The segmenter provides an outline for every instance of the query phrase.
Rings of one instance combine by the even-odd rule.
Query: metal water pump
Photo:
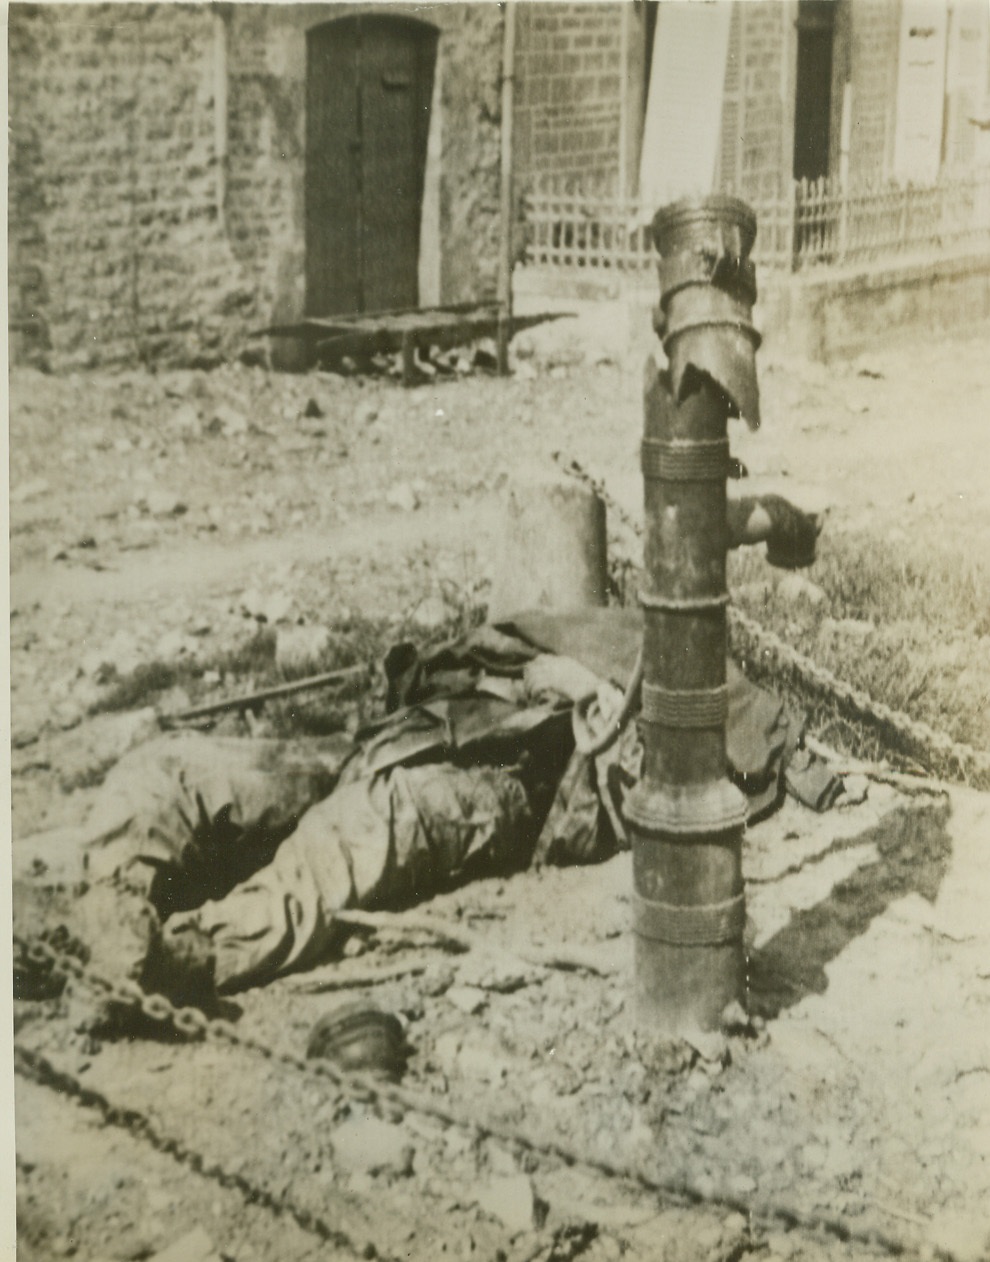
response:
[[[728,539],[726,482],[729,468],[728,419],[741,415],[753,429],[760,423],[754,355],[760,340],[751,320],[756,291],[754,267],[749,256],[757,232],[754,214],[743,202],[726,196],[670,204],[658,212],[651,228],[659,255],[660,301],[654,322],[669,364],[662,373],[651,358],[647,370],[642,458],[646,523],[642,702],[643,774],[625,805],[633,852],[637,1009],[641,1031],[666,1038],[719,1027],[724,1008],[733,1000],[745,1002],[744,895],[740,855],[746,815],[744,796],[728,779],[726,750],[727,558]]]

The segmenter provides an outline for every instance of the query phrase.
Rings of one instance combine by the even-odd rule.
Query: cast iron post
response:
[[[633,851],[637,1010],[641,1032],[663,1038],[718,1028],[724,1007],[733,999],[745,1002],[744,899],[741,860],[746,801],[727,776],[726,607],[728,417],[741,415],[755,428],[759,420],[754,352],[760,340],[751,323],[756,281],[749,255],[756,233],[755,217],[745,204],[733,198],[714,197],[666,206],[654,218],[653,235],[658,250],[661,298],[655,323],[669,361],[662,373],[649,361],[642,460],[646,522],[642,715],[644,761],[642,778],[626,805]]]

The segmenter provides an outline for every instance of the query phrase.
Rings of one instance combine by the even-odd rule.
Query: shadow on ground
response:
[[[825,968],[854,939],[862,935],[870,925],[892,903],[914,892],[933,902],[949,865],[951,845],[946,827],[951,808],[945,799],[928,804],[903,806],[858,840],[875,843],[880,857],[837,884],[827,898],[812,908],[796,912],[785,927],[750,957],[750,1007],[753,1012],[769,1019],[800,1001],[810,993],[824,994],[829,983]]]

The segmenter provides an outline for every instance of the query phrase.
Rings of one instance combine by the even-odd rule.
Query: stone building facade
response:
[[[602,3],[524,3],[519,6],[516,115],[517,170],[523,183],[546,174],[572,177],[583,185],[606,194],[633,195],[636,191],[658,7],[654,0],[612,0]],[[797,0],[722,0],[731,12],[717,183],[749,197],[776,190],[793,140],[794,38]]]
[[[388,100],[417,85],[387,60],[414,35],[430,60],[420,89],[429,105],[421,181],[406,192],[405,265],[416,268],[411,300],[426,305],[486,299],[494,294],[498,251],[503,5],[476,0],[470,3],[25,4],[9,6],[9,280],[12,357],[64,367],[120,363],[214,362],[244,350],[248,331],[321,312],[314,279],[313,174],[322,159],[314,150],[313,89],[317,51],[347,43],[319,37],[358,19],[369,42],[373,25],[391,30],[373,86]],[[795,176],[839,175],[853,182],[911,171],[912,145],[943,163],[990,161],[990,81],[985,0],[720,0],[728,23],[714,185],[756,202],[780,197]],[[513,168],[519,195],[548,174],[558,176],[590,195],[636,195],[660,8],[656,0],[518,0],[517,9]],[[924,132],[925,110],[909,120],[911,40],[930,39],[943,85],[918,83],[946,101],[944,125]],[[322,243],[324,275],[350,251]],[[348,142],[370,157],[385,132]],[[398,248],[384,223],[371,253]],[[336,134],[332,117],[321,134]]]
[[[990,161],[990,45],[986,0],[715,0],[725,10],[728,38],[715,187],[755,200],[778,196],[792,178],[841,175],[855,183],[898,175],[898,140],[910,127],[913,62],[930,63],[936,73],[933,98],[923,106],[933,120],[934,170]],[[614,0],[604,3],[520,4],[517,126],[519,174],[524,181],[547,175],[570,177],[589,191],[629,197],[636,193],[659,10],[656,0]],[[912,39],[927,43],[921,57],[912,50]]]
[[[324,24],[356,15],[386,16],[381,5],[309,4],[14,4],[9,7],[9,261],[12,356],[61,368],[120,363],[215,362],[244,348],[247,331],[303,316],[306,304],[307,36]],[[498,4],[389,5],[386,18],[428,23],[437,33],[418,268],[421,301],[454,302],[485,298],[494,292],[497,257],[502,15]],[[394,92],[404,86],[399,79],[382,90]]]

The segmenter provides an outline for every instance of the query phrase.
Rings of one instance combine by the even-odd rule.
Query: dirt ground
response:
[[[326,1257],[565,1259],[864,1259],[897,1253],[973,1260],[990,1256],[990,996],[985,918],[990,807],[974,792],[903,794],[873,781],[865,803],[818,817],[793,805],[747,837],[752,1002],[760,1027],[705,1046],[643,1051],[632,1028],[628,855],[596,868],[528,872],[438,897],[428,909],[486,935],[492,951],[453,956],[417,934],[360,937],[342,961],[237,998],[236,1030],[299,1057],[312,1023],[341,999],[363,994],[401,1017],[414,1052],[405,1084],[428,1108],[354,1100],[328,1081],[246,1048],[83,1033],[77,995],[16,1003],[17,1042],[201,1155],[204,1174],[66,1090],[54,1091],[26,1072],[17,1076],[19,1251],[26,1262],[68,1257],[87,1262],[163,1257],[260,1262]],[[272,375],[259,368],[52,378],[21,371],[11,377],[11,661],[15,872],[32,869],[23,838],[77,821],[112,759],[154,729],[153,716],[89,716],[122,677],[149,662],[207,663],[216,693],[226,681],[215,665],[265,627],[336,626],[368,616],[432,637],[483,607],[498,560],[499,504],[510,479],[552,473],[554,451],[579,460],[637,513],[640,374],[578,354],[563,325],[530,340],[510,381],[477,374],[403,390],[391,380]],[[764,428],[753,436],[734,425],[734,449],[754,478],[829,514],[827,530],[883,541],[931,537],[962,566],[990,540],[990,487],[981,458],[990,404],[984,329],[967,338],[898,347],[837,368],[763,361]],[[605,975],[520,965],[531,945],[593,949]],[[71,876],[73,856],[51,854],[33,869],[40,885]],[[351,976],[364,987],[313,993],[303,987]],[[189,696],[173,686],[156,703],[176,710]],[[413,971],[371,984],[367,973],[402,965]]]

